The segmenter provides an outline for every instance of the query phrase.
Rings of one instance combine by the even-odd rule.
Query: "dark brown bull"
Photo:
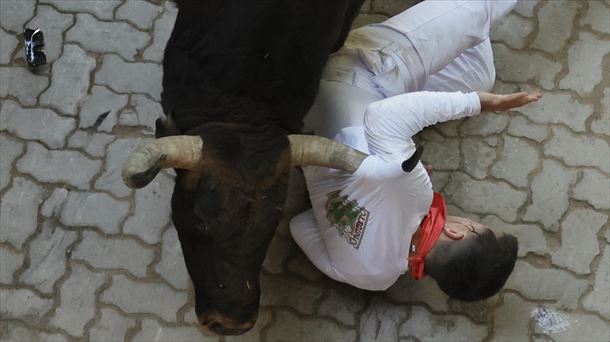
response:
[[[292,135],[300,130],[303,118],[313,102],[327,56],[342,45],[362,0],[178,0],[179,11],[174,29],[165,51],[162,105],[169,118],[157,125],[157,140],[134,152],[124,167],[123,177],[127,185],[135,188],[147,185],[162,168],[176,168],[177,177],[172,200],[172,218],[180,239],[186,265],[194,286],[196,298],[196,312],[200,322],[207,330],[224,335],[244,333],[254,325],[259,307],[259,275],[265,255],[281,215],[286,195],[289,170],[294,165],[319,165],[354,171],[363,158],[362,154],[321,138]]]

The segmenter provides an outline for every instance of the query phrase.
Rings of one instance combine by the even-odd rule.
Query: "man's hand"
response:
[[[480,99],[481,107],[481,112],[500,111],[504,111],[520,107],[526,104],[536,101],[542,97],[542,94],[538,93],[533,93],[531,94],[524,92],[502,95],[485,92],[477,92]]]

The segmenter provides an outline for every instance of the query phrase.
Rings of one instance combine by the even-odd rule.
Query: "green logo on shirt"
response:
[[[369,215],[369,211],[364,208],[359,207],[357,201],[348,200],[346,196],[340,196],[338,190],[327,194],[328,199],[325,206],[327,214],[327,218],[333,227],[337,229],[340,236],[345,237],[346,241],[355,248],[358,249],[364,234]]]

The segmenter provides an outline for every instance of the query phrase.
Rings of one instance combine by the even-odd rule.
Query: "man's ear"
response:
[[[445,226],[443,229],[444,234],[452,240],[460,240],[464,237],[464,233],[449,227]]]

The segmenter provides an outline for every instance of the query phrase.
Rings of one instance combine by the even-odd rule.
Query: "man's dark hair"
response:
[[[436,280],[439,287],[450,297],[465,301],[472,301],[483,300],[496,294],[504,285],[514,267],[517,258],[518,244],[517,240],[514,236],[506,234],[496,238],[491,230],[486,229],[482,233],[456,241],[440,241],[426,258],[425,272]]]

